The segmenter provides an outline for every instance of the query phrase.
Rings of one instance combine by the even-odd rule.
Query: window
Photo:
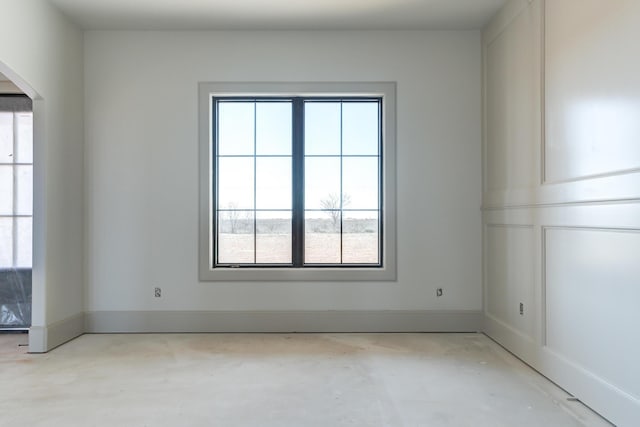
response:
[[[201,83],[200,102],[201,124],[201,242],[200,277],[204,280],[389,280],[395,279],[394,205],[392,186],[394,155],[391,119],[394,109],[394,84],[225,84]]]

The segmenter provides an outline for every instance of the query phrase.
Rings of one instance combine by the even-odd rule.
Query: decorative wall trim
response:
[[[537,344],[533,337],[530,336],[514,327],[513,327],[503,320],[498,316],[486,310],[485,315],[485,327],[487,323],[494,323],[507,330],[516,337],[521,340],[531,345]]]
[[[535,225],[531,224],[520,224],[498,223],[492,223],[488,222],[485,224],[487,228],[516,228],[533,229]]]
[[[552,180],[546,179],[546,174],[543,180],[542,185],[548,185],[568,183],[594,179],[601,178],[613,177],[621,175],[632,174],[640,172],[640,167],[633,168],[629,168],[609,171],[601,173],[593,174],[588,174],[576,176],[571,178]],[[543,160],[543,164],[545,163]]]
[[[536,209],[553,207],[574,206],[588,206],[614,204],[635,203],[640,203],[640,198],[624,198],[620,199],[601,199],[578,201],[570,201],[551,203],[523,204],[510,204],[488,205],[482,207],[482,211],[496,211],[508,209]]]
[[[531,356],[535,355],[539,347],[537,343],[529,337],[516,329],[495,318],[495,317],[487,313],[484,318],[483,332],[490,338],[505,348],[526,363],[537,369],[536,358]]]
[[[539,51],[538,55],[539,61],[539,106],[539,135],[540,137],[538,149],[539,153],[538,176],[538,185],[541,186],[545,184],[546,174],[546,97],[546,64],[547,60],[546,55],[546,0],[540,0],[540,9],[539,22],[540,26],[539,37]]]
[[[541,110],[542,114],[541,119],[542,126],[541,139],[541,184],[543,187],[549,185],[568,184],[605,178],[614,178],[623,175],[636,174],[640,173],[640,166],[616,168],[598,173],[593,173],[579,174],[569,177],[561,179],[551,179],[547,178],[547,170],[546,166],[547,160],[547,133],[546,120],[548,112],[546,100],[547,96],[547,50],[548,42],[546,21],[547,23],[547,5],[546,0],[541,0],[541,35],[540,54],[542,67],[541,70]]]
[[[49,351],[81,335],[85,332],[85,313],[80,313],[46,326],[39,326],[31,327],[29,331],[29,353],[44,353]]]
[[[31,353],[45,353],[47,350],[47,328],[40,326],[30,326],[28,335],[29,351]]]
[[[640,417],[640,400],[618,388],[587,370],[559,355],[547,347],[540,347],[513,329],[489,316],[485,316],[484,330],[485,334],[512,353],[566,390],[573,391],[578,399],[591,408],[617,425],[624,426],[634,426]]]
[[[255,333],[334,332],[476,332],[482,330],[482,311],[468,311],[99,311],[86,313],[85,332],[90,333]]]
[[[486,27],[483,35],[485,47],[489,45],[504,32],[515,19],[517,19],[524,10],[531,5],[532,0],[520,0],[516,1],[508,2],[506,6],[502,8]]]
[[[595,410],[607,419],[616,425],[623,426],[635,426],[640,418],[640,400],[618,388],[587,370],[554,352],[548,347],[543,347],[540,356],[540,362],[533,367],[538,369],[541,373],[568,390],[580,391],[575,396],[586,405]]]

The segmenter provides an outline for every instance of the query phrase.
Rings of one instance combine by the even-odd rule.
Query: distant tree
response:
[[[237,210],[237,203],[233,202],[229,202],[227,208],[226,214],[230,229],[230,232],[233,234],[237,233],[239,229],[241,219],[241,215],[239,210]]]
[[[342,201],[337,194],[331,193],[325,198],[320,201],[321,206],[323,210],[330,216],[334,230],[337,229],[340,223],[341,214],[341,210],[347,207],[351,202],[351,196],[345,193],[342,196]]]

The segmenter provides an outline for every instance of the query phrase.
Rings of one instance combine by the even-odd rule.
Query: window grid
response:
[[[21,188],[19,169],[23,167],[31,167],[31,171],[28,176],[32,179],[33,169],[33,162],[26,162],[18,158],[19,149],[18,142],[20,131],[19,115],[29,119],[33,116],[31,112],[23,111],[0,111],[0,112],[0,113],[9,115],[11,122],[10,126],[11,154],[12,162],[0,162],[0,166],[6,167],[10,167],[12,176],[11,181],[11,213],[4,213],[0,214],[0,219],[11,219],[11,231],[10,241],[0,242],[0,247],[4,247],[11,250],[11,258],[8,265],[0,265],[0,268],[32,268],[31,251],[31,239],[26,239],[20,235],[20,219],[33,219],[32,206],[28,213],[19,212],[20,196],[26,190]],[[25,252],[26,259],[21,259],[20,254],[21,243],[26,245],[27,249]],[[31,144],[31,140],[21,142]],[[0,195],[1,198],[6,196]],[[31,193],[27,196],[31,197]]]
[[[383,201],[382,184],[382,140],[381,136],[382,132],[382,112],[380,103],[380,99],[340,98],[316,99],[306,99],[304,103],[339,102],[340,108],[339,114],[340,118],[339,134],[340,138],[339,145],[339,154],[304,154],[304,158],[339,158],[340,171],[339,208],[335,209],[328,209],[324,208],[318,209],[304,207],[304,212],[338,212],[340,217],[339,226],[339,232],[340,238],[339,245],[339,254],[340,258],[339,263],[323,263],[305,262],[305,266],[320,267],[327,265],[332,266],[348,267],[356,264],[344,263],[344,225],[345,217],[344,213],[349,212],[374,212],[378,213],[377,225],[378,241],[377,239],[378,265],[382,266],[382,205]],[[378,104],[378,139],[377,144],[378,150],[378,154],[344,154],[344,104],[351,102],[373,101],[374,99]],[[378,158],[378,208],[374,209],[361,209],[363,208],[351,209],[345,208],[344,203],[345,198],[344,189],[344,158]],[[362,263],[357,265],[358,267],[376,265],[373,263]]]
[[[215,264],[220,265],[245,266],[266,265],[258,262],[258,212],[292,212],[292,209],[265,208],[266,209],[257,208],[258,202],[258,159],[263,158],[270,158],[291,159],[293,155],[275,154],[258,154],[258,122],[257,124],[258,117],[257,107],[260,102],[274,103],[281,102],[283,103],[292,104],[291,99],[271,98],[246,98],[226,98],[218,100],[215,104],[216,117],[214,123],[218,123],[220,103],[233,100],[243,102],[253,103],[253,117],[252,154],[217,154],[219,150],[219,126],[216,126],[216,137],[214,147],[214,151],[216,170],[215,189],[216,187],[215,207],[216,217],[214,231],[215,229],[216,236],[220,236],[220,214],[225,212],[250,213],[252,216],[252,234],[253,245],[252,263],[224,262],[219,262],[219,256],[218,245],[216,245],[215,256]],[[253,193],[252,208],[246,208],[228,209],[219,206],[218,198],[219,192],[219,184],[220,180],[218,175],[220,158],[245,158],[253,160]],[[273,265],[280,267],[290,265],[292,263],[273,263]],[[215,239],[218,241],[219,237]]]
[[[219,212],[253,212],[253,263],[218,263],[217,238],[214,245],[215,255],[214,266],[249,267],[280,267],[284,266],[305,267],[382,267],[382,178],[382,112],[380,98],[315,98],[303,99],[298,97],[286,98],[243,98],[226,97],[214,99],[214,121],[216,129],[213,153],[216,170],[215,177],[215,210],[214,229],[217,237],[219,230]],[[304,154],[304,106],[305,102],[340,102],[340,155]],[[259,102],[279,102],[290,102],[292,106],[292,151],[290,156],[262,154],[257,154],[257,106]],[[219,103],[232,100],[248,102],[253,102],[253,155],[235,154],[218,154]],[[308,263],[304,261],[305,212],[327,212],[330,211],[340,212],[340,263]],[[304,158],[324,158],[338,157],[340,166],[340,192],[339,209],[306,208],[304,204]],[[291,212],[292,240],[292,262],[284,264],[257,264],[257,212]],[[377,154],[343,154],[343,106],[345,102],[362,102],[373,101],[377,103],[378,109]],[[292,209],[257,209],[257,158],[282,158],[289,157],[292,161]],[[218,206],[218,159],[223,158],[253,158],[253,209],[227,209]],[[374,209],[349,209],[344,206],[343,193],[343,170],[345,158],[377,158],[378,193],[378,207]],[[344,229],[344,212],[377,212],[377,263],[344,263],[343,251]],[[301,199],[301,207],[296,207],[296,198]],[[296,172],[301,166],[302,172]],[[303,179],[295,179],[301,175]],[[296,210],[302,211],[296,215]]]

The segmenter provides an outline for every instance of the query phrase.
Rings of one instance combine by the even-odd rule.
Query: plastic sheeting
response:
[[[13,329],[28,328],[31,324],[31,304],[32,274],[31,269],[0,269],[0,329]]]

